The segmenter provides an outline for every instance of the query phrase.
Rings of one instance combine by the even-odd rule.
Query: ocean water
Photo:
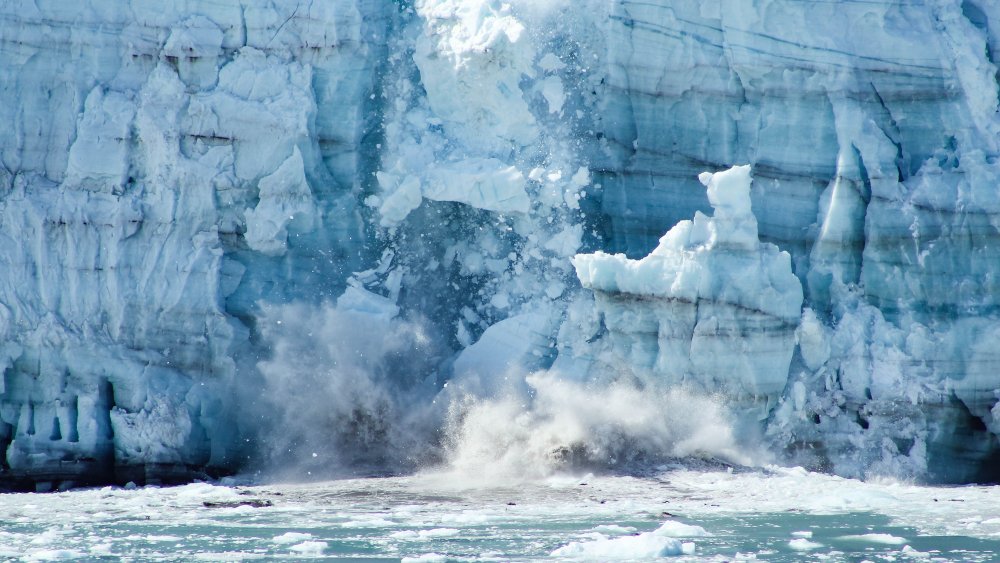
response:
[[[863,482],[784,468],[741,469],[676,465],[643,477],[566,475],[536,480],[484,483],[469,475],[430,472],[400,477],[347,479],[301,484],[235,485],[200,483],[177,487],[106,488],[43,494],[11,494],[0,496],[0,556],[3,560],[148,561],[336,560],[341,561],[434,561],[651,560],[662,554],[676,561],[1000,561],[1000,487],[926,487],[897,482]]]

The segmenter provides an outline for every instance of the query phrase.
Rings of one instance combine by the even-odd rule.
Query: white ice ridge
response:
[[[790,256],[771,243],[760,243],[750,200],[750,166],[737,166],[721,173],[703,173],[698,177],[707,188],[709,201],[715,210],[712,218],[697,212],[693,221],[681,221],[661,238],[658,246],[647,256],[635,261],[622,254],[611,255],[603,252],[576,255],[573,260],[581,285],[596,292],[598,307],[611,334],[613,347],[632,367],[652,369],[652,374],[755,397],[774,397],[783,390],[795,342],[794,331],[800,317],[803,298],[802,286],[791,270]]]
[[[697,211],[693,221],[681,221],[661,238],[658,246],[645,258],[633,261],[622,254],[609,255],[603,252],[576,255],[573,262],[583,287],[605,292],[659,297],[693,303],[702,302],[725,303],[771,315],[791,324],[797,324],[803,298],[801,284],[792,272],[789,255],[772,244],[758,242],[757,223],[751,210],[750,193],[750,166],[738,166],[724,172],[700,174],[699,179],[707,188],[710,203],[716,211],[711,218]]]

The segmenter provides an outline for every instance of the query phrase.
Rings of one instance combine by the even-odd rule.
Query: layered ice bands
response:
[[[59,486],[73,483],[182,480],[236,469],[248,452],[248,430],[237,415],[244,390],[259,388],[250,340],[258,301],[318,300],[343,288],[344,271],[356,270],[361,245],[354,193],[365,175],[361,138],[368,129],[370,92],[382,54],[388,7],[379,2],[338,2],[332,5],[255,2],[165,2],[154,4],[97,1],[37,3],[14,0],[0,6],[0,202],[0,486]]]
[[[790,256],[772,244],[759,242],[750,200],[750,166],[742,166],[714,174],[704,172],[699,178],[707,188],[709,201],[715,210],[712,218],[698,212],[692,220],[681,221],[662,237],[657,247],[646,257],[634,261],[621,254],[579,254],[572,260],[581,284],[596,293],[596,306],[607,328],[611,351],[609,360],[622,369],[633,371],[652,382],[689,386],[706,393],[720,392],[751,404],[762,404],[758,418],[764,419],[785,388],[803,299],[802,286],[791,270]]]
[[[249,467],[261,457],[306,456],[319,467],[329,451],[352,447],[385,460],[441,460],[444,411],[464,392],[486,413],[502,391],[508,404],[531,411],[522,420],[565,421],[555,389],[594,397],[634,375],[646,384],[724,394],[787,460],[849,476],[890,475],[953,482],[1000,479],[1000,229],[999,8],[984,0],[830,2],[826,0],[414,0],[163,2],[9,0],[0,4],[0,419],[0,484],[45,488],[67,482],[168,480]],[[594,419],[615,435],[614,408]]]
[[[602,208],[606,222],[605,250],[639,258],[653,250],[663,230],[709,204],[693,180],[699,171],[747,161],[754,169],[753,205],[761,237],[791,254],[794,273],[803,281],[807,309],[783,402],[767,425],[775,444],[797,451],[799,462],[849,475],[915,475],[941,481],[997,480],[999,380],[989,347],[997,326],[997,187],[1000,183],[996,78],[1000,14],[993,3],[977,0],[912,2],[649,2],[615,2],[608,25],[607,88],[602,99],[605,158],[595,179],[603,185]]]

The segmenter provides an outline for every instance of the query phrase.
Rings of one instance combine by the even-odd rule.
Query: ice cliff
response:
[[[790,255],[769,243],[760,244],[750,200],[750,166],[743,166],[715,174],[705,173],[701,176],[715,214],[710,218],[697,211],[693,221],[683,220],[666,233],[648,256],[632,261],[622,254],[610,255],[601,252],[577,255],[573,260],[581,285],[595,292],[596,308],[608,332],[609,351],[602,362],[615,367],[625,365],[646,379],[694,387],[705,393],[723,392],[735,401],[763,402],[757,414],[764,418],[783,393],[795,344],[795,334],[802,308],[802,286],[791,270]]]
[[[372,129],[370,109],[378,61],[383,58],[388,6],[377,3],[272,6],[269,2],[225,4],[13,1],[0,5],[0,93],[4,126],[0,135],[0,363],[4,371],[0,409],[3,476],[9,481],[170,480],[235,467],[243,439],[235,424],[234,390],[252,378],[254,317],[258,301],[316,300],[336,292],[344,271],[358,270],[363,228],[353,193],[370,170],[363,137]]]
[[[458,0],[215,3],[11,0],[0,4],[0,270],[0,480],[10,486],[187,479],[286,458],[397,467],[468,450],[449,444],[425,445],[445,427],[471,437],[469,406],[503,395],[541,402],[544,394],[629,381],[653,398],[669,385],[722,397],[738,414],[741,436],[767,443],[780,458],[853,476],[886,474],[955,482],[1000,479],[1000,356],[993,350],[1000,335],[1000,128],[996,58],[1000,53],[1000,9],[985,0],[866,1]]]

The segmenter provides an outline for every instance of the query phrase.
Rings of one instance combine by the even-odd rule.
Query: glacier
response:
[[[621,460],[623,443],[672,455],[704,454],[744,462],[736,444],[760,444],[777,459],[852,477],[888,475],[938,482],[997,481],[1000,456],[1000,312],[998,56],[1000,52],[1000,8],[984,0],[847,1],[415,0],[345,0],[331,3],[12,1],[0,5],[0,207],[0,481],[7,487],[47,489],[88,483],[175,482],[267,466],[405,468],[446,459],[482,468],[482,459],[542,456],[549,462]],[[587,417],[573,413],[607,397],[615,398]],[[705,418],[680,406],[694,400]],[[714,441],[694,426],[719,430]]]
[[[784,390],[795,345],[795,334],[802,308],[802,285],[792,272],[790,255],[769,243],[760,244],[750,198],[750,166],[740,166],[717,174],[701,173],[714,214],[711,218],[697,211],[693,221],[682,220],[663,236],[651,254],[639,260],[630,260],[623,254],[579,254],[572,260],[582,286],[595,292],[595,305],[608,332],[610,358],[602,360],[611,366],[628,365],[630,370],[650,380],[697,387],[702,393],[723,392],[733,400],[763,401],[758,416],[765,418]]]

